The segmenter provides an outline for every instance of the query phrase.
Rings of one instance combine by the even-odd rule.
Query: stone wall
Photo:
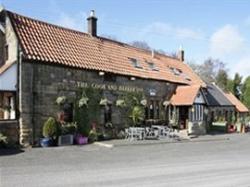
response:
[[[156,99],[162,102],[169,99],[173,93],[177,85],[159,81],[137,79],[132,81],[129,77],[121,76],[117,76],[115,82],[107,81],[95,71],[86,71],[62,66],[48,65],[36,62],[32,63],[27,62],[22,64],[21,98],[20,113],[21,143],[35,143],[41,135],[42,126],[46,119],[51,116],[57,117],[58,107],[55,103],[56,98],[63,95],[69,98],[73,98],[76,97],[76,91],[78,91],[80,86],[84,86],[87,84],[106,85],[106,87],[103,91],[103,93],[107,98],[115,103],[115,101],[121,92],[123,92],[116,88],[122,88],[126,87],[130,91],[142,90],[147,98]],[[119,113],[113,105],[112,108],[112,120],[113,124],[117,124],[121,123]],[[149,96],[152,89],[156,92],[156,96]]]
[[[1,133],[6,136],[7,136],[10,141],[14,143],[18,143],[19,138],[19,134],[18,123],[17,121],[0,121],[0,133]]]

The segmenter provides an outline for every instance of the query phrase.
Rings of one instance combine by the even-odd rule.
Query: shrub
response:
[[[46,138],[56,138],[56,137],[58,133],[58,128],[56,120],[52,117],[51,117],[44,123],[43,130],[43,136]]]
[[[139,106],[134,106],[136,107],[133,107],[130,117],[131,117],[133,122],[134,126],[138,125],[144,118],[144,112],[143,108]]]
[[[6,136],[4,136],[1,132],[0,134],[0,148],[6,148],[8,144],[8,141]]]
[[[88,138],[89,138],[89,142],[94,142],[98,140],[98,135],[96,131],[97,130],[91,129],[93,130],[90,130]]]
[[[75,122],[70,123],[62,124],[61,129],[61,134],[64,135],[71,134],[75,134],[77,130],[77,123]]]

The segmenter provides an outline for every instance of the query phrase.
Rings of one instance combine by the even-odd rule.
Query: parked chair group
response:
[[[154,125],[150,127],[130,127],[126,129],[125,130],[125,139],[132,140],[136,140],[153,139],[157,139],[170,138],[172,139],[179,138],[178,131],[172,128],[170,128],[166,126],[158,126]]]

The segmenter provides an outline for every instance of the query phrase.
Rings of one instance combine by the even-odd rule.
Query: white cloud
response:
[[[250,55],[243,57],[238,60],[237,64],[231,64],[231,67],[230,67],[232,75],[233,75],[237,72],[241,75],[243,75],[245,77],[250,76]]]
[[[177,39],[198,39],[202,38],[202,34],[201,31],[191,30],[193,29],[182,27],[176,27],[166,23],[160,22],[155,22],[151,24],[150,24],[144,28],[142,33],[145,35],[149,34],[153,34],[162,36],[169,37],[169,36],[174,37]]]
[[[59,2],[55,0],[49,0],[48,3],[48,9],[51,13],[51,19],[50,21],[57,25],[72,29],[80,31],[86,30],[86,20],[87,16],[86,12],[80,11],[81,12],[69,13],[67,12],[61,7]]]
[[[233,26],[228,24],[223,27],[219,29],[211,36],[210,41],[210,51],[212,55],[218,56],[222,56],[233,53],[236,53],[240,51],[244,48],[244,39],[241,35],[237,27]]]
[[[74,15],[74,16],[66,14],[67,13],[61,12],[60,11],[58,19],[56,20],[55,21],[56,24],[68,28],[80,31],[82,31],[86,29],[86,20],[87,14],[83,12],[80,12]]]
[[[250,16],[248,16],[245,21],[245,24],[249,26],[250,26]]]

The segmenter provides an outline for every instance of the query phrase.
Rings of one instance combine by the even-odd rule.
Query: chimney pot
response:
[[[90,17],[95,17],[95,11],[93,10],[91,10],[90,15]]]
[[[155,53],[153,48],[151,51],[151,55],[153,59],[155,57]]]
[[[95,11],[93,10],[91,10],[90,15],[87,19],[88,25],[88,32],[90,35],[95,37],[96,35],[97,37],[97,18],[95,16]]]
[[[178,55],[178,59],[182,62],[184,62],[185,58],[184,60],[184,51],[181,45],[179,48]]]

